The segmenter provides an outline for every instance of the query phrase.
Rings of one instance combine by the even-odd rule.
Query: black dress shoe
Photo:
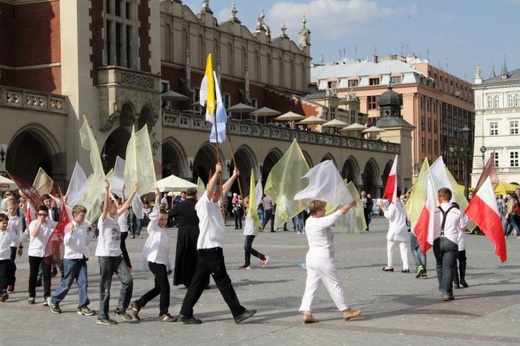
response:
[[[192,316],[189,316],[179,315],[178,321],[185,324],[201,324],[202,322],[201,320],[196,318]]]
[[[392,272],[395,270],[393,268],[383,267],[382,270],[385,271]]]
[[[246,320],[254,315],[257,311],[253,309],[254,310],[246,310],[241,314],[236,317],[235,316],[235,320],[236,324],[239,324]]]
[[[460,280],[460,284],[465,288],[469,287],[469,286],[465,280]]]

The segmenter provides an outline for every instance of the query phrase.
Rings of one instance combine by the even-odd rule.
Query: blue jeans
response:
[[[426,272],[427,267],[427,264],[426,255],[422,253],[416,236],[412,233],[411,234],[411,241],[410,243],[412,255],[413,256],[416,267],[422,266]]]
[[[100,268],[100,306],[98,319],[107,319],[108,315],[110,295],[110,291],[113,274],[117,274],[121,284],[121,288],[117,308],[126,310],[129,306],[133,290],[133,280],[125,261],[123,260],[122,255],[118,257],[98,257],[98,260]]]
[[[516,214],[510,214],[506,221],[504,229],[505,236],[508,237],[514,228],[517,232],[518,235],[520,235],[520,230],[519,221]]]
[[[79,303],[77,308],[78,312],[82,308],[89,305],[90,303],[87,292],[88,283],[87,268],[87,263],[86,259],[63,259],[64,272],[64,276],[59,286],[51,297],[52,304],[58,305],[64,299],[75,279],[78,287]]]
[[[294,231],[299,232],[303,232],[304,218],[303,212],[301,212],[292,218],[293,226]]]
[[[453,272],[458,254],[458,245],[445,237],[440,237],[434,240],[433,249],[436,260],[436,266],[440,292],[442,293],[444,297],[448,297],[453,296]]]

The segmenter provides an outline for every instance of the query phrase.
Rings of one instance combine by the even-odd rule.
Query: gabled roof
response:
[[[504,80],[502,75],[495,76],[486,80],[484,80],[481,84],[477,85],[474,86],[476,87],[487,86],[504,85],[515,84],[519,84],[520,82],[520,69],[517,69],[507,73],[507,78],[505,79]]]
[[[388,75],[390,73],[415,73],[427,77],[426,75],[414,67],[407,63],[399,60],[388,60],[384,61],[381,61],[377,63],[365,61],[346,64],[344,64],[317,66],[311,68],[311,79],[313,80],[318,79],[319,80],[331,78],[342,78],[354,76],[384,75]]]

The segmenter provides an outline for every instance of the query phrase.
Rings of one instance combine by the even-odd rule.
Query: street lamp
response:
[[[482,164],[484,170],[485,160],[485,153],[487,150],[488,149],[484,146],[482,146],[481,148],[480,146],[480,151],[482,154]]]

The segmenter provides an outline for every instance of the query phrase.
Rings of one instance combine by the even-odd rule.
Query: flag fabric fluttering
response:
[[[78,162],[76,162],[75,167],[73,171],[67,192],[67,203],[70,205],[75,205],[77,202],[85,193],[87,182],[87,178],[82,168]]]
[[[126,187],[132,192],[136,183],[138,184],[138,193],[141,195],[154,191],[157,185],[153,160],[153,156],[151,148],[147,124],[138,131],[136,132],[133,131],[127,146],[126,153],[126,161],[124,165],[124,182],[126,183]]]
[[[11,173],[12,172],[7,172],[10,177],[14,182],[27,201],[26,220],[27,226],[31,221],[36,219],[36,211],[39,206],[44,204],[40,194],[39,193],[36,188],[24,179]]]
[[[64,234],[65,228],[71,221],[70,212],[71,212],[66,204],[64,198],[61,202],[62,207],[60,213],[57,225],[53,231],[45,247],[45,260],[48,265],[53,266],[61,266],[64,254]]]
[[[276,203],[275,222],[274,228],[279,227],[303,210],[306,207],[299,201],[295,201],[294,196],[300,191],[304,189],[307,184],[301,177],[309,171],[309,167],[296,139],[294,139],[290,147],[284,155],[272,168],[266,182],[265,189],[265,194],[271,198]]]
[[[354,200],[354,198],[348,189],[339,173],[337,168],[331,160],[326,160],[310,169],[302,178],[307,178],[309,182],[308,186],[301,190],[294,196],[294,200],[322,200],[335,207],[344,205]]]
[[[114,173],[109,181],[112,193],[116,194],[117,196],[121,197],[124,195],[126,199],[131,195],[130,186],[125,185],[124,177],[125,167],[125,160],[118,156],[117,155],[114,169]],[[136,193],[131,203],[133,212],[138,219],[143,219],[144,215],[144,207],[141,198],[140,194]],[[132,190],[133,192],[133,185]]]
[[[394,202],[397,198],[397,171],[398,155],[396,155],[392,166],[387,180],[385,188],[384,193],[389,203],[390,203]]]
[[[85,190],[85,193],[78,199],[77,204],[81,204],[87,208],[86,221],[93,222],[98,218],[101,213],[101,206],[104,194],[104,185],[105,177],[99,149],[96,141],[91,129],[85,116],[84,117],[84,122],[79,131],[81,140],[82,147],[90,152],[90,160],[92,167],[92,172],[87,179]]]
[[[200,177],[200,175],[197,179],[197,195],[199,199],[205,194],[206,188],[204,183]]]
[[[488,160],[483,170],[475,188],[474,193],[475,194],[477,193],[480,188],[487,178],[488,177],[490,177],[491,183],[493,187],[493,191],[499,183],[499,180],[498,173],[494,165],[495,157],[495,151],[493,151]]]
[[[412,230],[415,223],[416,223],[422,211],[426,201],[427,197],[427,189],[428,177],[430,174],[428,160],[425,158],[423,162],[418,176],[416,182],[411,190],[410,195],[405,205],[405,209],[412,225]]]
[[[246,217],[252,219],[254,223],[255,227],[260,227],[261,223],[257,208],[258,205],[262,199],[263,188],[261,180],[260,178],[255,186],[255,178],[253,169],[252,168],[250,177],[249,200],[249,206]]]
[[[214,143],[218,142],[220,143],[225,142],[226,138],[227,115],[225,106],[223,102],[220,88],[217,77],[215,72],[213,72],[214,82],[216,93],[216,123],[213,123],[210,134],[209,142]]]
[[[45,194],[50,194],[54,196],[56,195],[54,188],[54,182],[50,176],[46,173],[44,169],[40,167],[37,173],[33,182],[33,184],[34,188],[38,190],[38,191],[41,197]]]
[[[213,113],[216,107],[215,102],[215,80],[213,76],[212,59],[212,54],[210,53],[207,58],[205,74],[201,84],[200,91],[200,96],[199,101],[201,105],[206,107],[206,121],[214,124]]]
[[[490,176],[489,175],[474,196],[467,208],[465,213],[469,217],[479,226],[482,231],[495,245],[495,254],[500,257],[502,263],[507,260],[507,249],[501,220]]]
[[[364,215],[363,203],[361,202],[360,195],[356,187],[352,181],[348,182],[345,178],[344,183],[346,187],[353,198],[356,202],[356,207],[349,210],[344,216],[339,218],[335,224],[336,229],[350,233],[361,233],[361,231],[366,229],[366,221]]]
[[[425,175],[426,183],[425,182],[426,190],[426,201],[418,218],[416,223],[411,226],[416,237],[421,250],[425,254],[433,245],[434,239],[434,222],[435,206],[436,194],[433,188],[433,183],[429,175]]]

